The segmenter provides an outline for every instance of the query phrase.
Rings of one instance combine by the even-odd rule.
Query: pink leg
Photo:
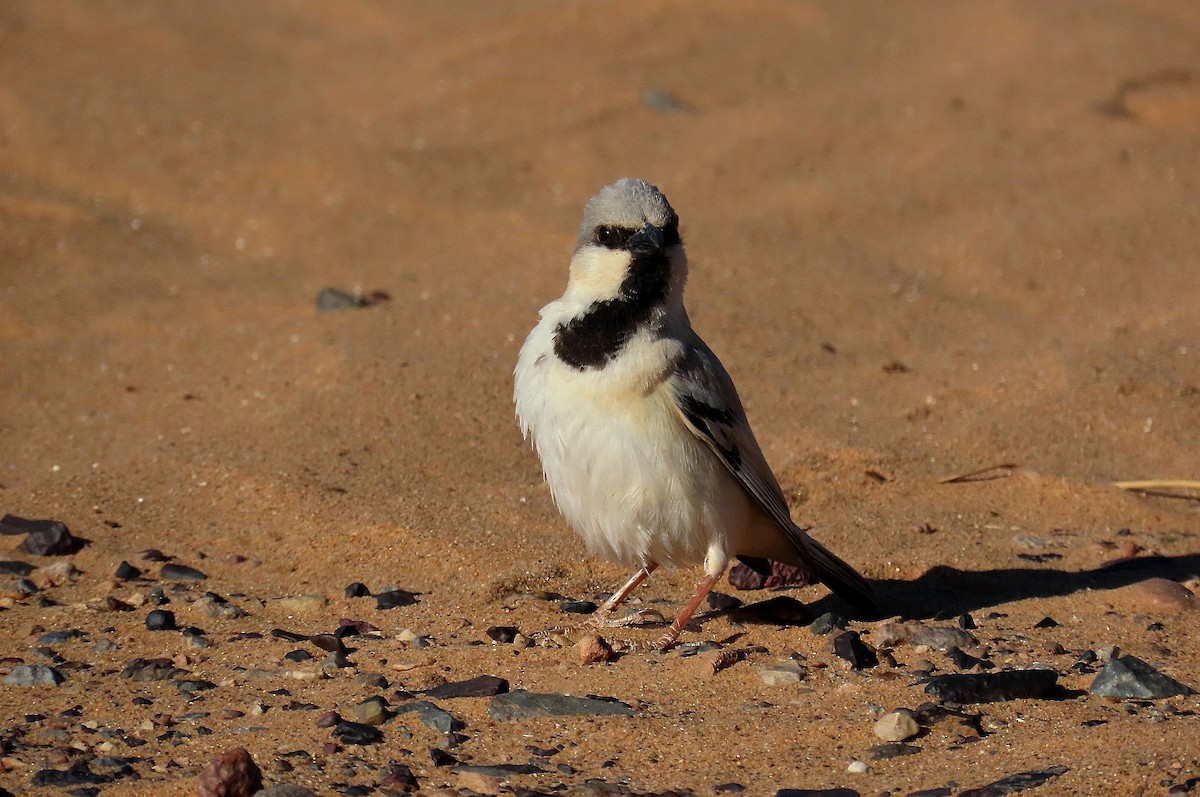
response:
[[[610,613],[626,600],[636,587],[658,568],[658,564],[653,561],[644,566],[638,571],[617,591],[600,607],[597,613]]]
[[[650,562],[639,570],[591,615],[589,619],[583,623],[582,627],[598,629],[615,625],[624,625],[619,621],[613,621],[611,617],[615,609],[622,604],[643,581],[658,568],[658,563]]]
[[[702,602],[715,585],[720,575],[706,575],[697,586],[695,591],[684,607],[680,614],[664,636],[659,639],[657,649],[661,651],[665,651],[674,645],[683,629],[695,613]]]

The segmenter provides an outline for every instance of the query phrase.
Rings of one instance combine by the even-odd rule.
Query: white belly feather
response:
[[[690,565],[704,561],[709,572],[722,571],[746,525],[749,512],[748,498],[709,449],[685,427],[673,404],[664,375],[646,367],[671,361],[664,350],[679,343],[638,334],[620,356],[620,366],[580,371],[565,365],[553,355],[550,325],[543,321],[524,344],[518,363],[515,397],[522,428],[531,436],[542,461],[545,476],[560,511],[594,554],[630,567],[655,562],[664,565]]]

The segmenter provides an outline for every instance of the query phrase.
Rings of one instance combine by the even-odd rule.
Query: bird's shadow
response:
[[[949,618],[1024,599],[1060,597],[1087,590],[1110,590],[1155,577],[1177,580],[1200,573],[1200,553],[1175,556],[1153,556],[1124,559],[1092,570],[1070,571],[1051,568],[1003,568],[973,571],[937,565],[915,580],[877,580],[872,582],[883,617],[899,616],[910,619]],[[830,594],[809,606],[814,617],[830,611],[854,617],[847,604]]]

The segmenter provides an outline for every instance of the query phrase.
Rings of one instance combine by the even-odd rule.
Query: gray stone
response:
[[[920,733],[921,728],[915,719],[911,711],[903,710],[897,710],[884,715],[874,723],[873,732],[879,738],[888,742],[901,742],[911,738]]]
[[[1193,689],[1163,674],[1135,656],[1128,656],[1113,657],[1098,673],[1088,691],[1093,695],[1118,698],[1157,699],[1194,693]]]
[[[533,717],[562,716],[632,716],[635,712],[631,707],[621,702],[556,694],[538,693],[518,690],[494,697],[488,707],[488,713],[494,720],[509,721]]]
[[[272,786],[256,793],[255,797],[318,797],[315,793],[306,788],[294,784],[280,783]]]
[[[461,729],[463,724],[446,711],[430,701],[420,700],[398,706],[395,710],[395,714],[415,713],[420,721],[427,726],[439,732],[448,734]]]
[[[348,708],[347,712],[353,720],[364,724],[376,726],[384,723],[388,718],[387,702],[384,698],[376,696],[367,699]]]
[[[19,665],[13,668],[9,675],[5,677],[5,684],[15,686],[28,686],[51,685],[56,686],[64,682],[66,678],[60,671],[47,665],[37,664],[33,665]]]
[[[759,678],[767,686],[780,686],[799,682],[807,677],[808,668],[799,662],[787,661],[788,662],[770,663],[762,665],[758,671]]]

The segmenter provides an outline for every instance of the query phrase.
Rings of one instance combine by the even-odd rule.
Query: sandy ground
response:
[[[639,791],[836,787],[867,794],[969,789],[1021,771],[1069,766],[1037,794],[1159,794],[1200,774],[1198,699],[1124,703],[1084,695],[980,705],[982,738],[947,720],[927,728],[914,755],[873,761],[878,712],[928,700],[912,672],[921,658],[954,673],[943,653],[897,647],[894,664],[854,673],[810,630],[711,617],[684,640],[721,639],[747,658],[712,676],[678,653],[583,666],[572,649],[492,644],[484,629],[509,624],[529,634],[565,619],[538,591],[589,600],[627,575],[588,556],[557,515],[511,411],[511,366],[539,307],[561,292],[581,206],[601,186],[625,174],[655,181],[678,209],[691,260],[690,317],[730,370],[799,520],[874,580],[890,615],[921,619],[973,613],[979,639],[998,668],[1050,664],[1068,690],[1085,690],[1092,677],[1070,668],[1082,652],[1113,645],[1200,689],[1197,614],[1159,605],[1125,586],[1153,575],[1182,580],[1200,571],[1200,502],[1117,490],[1117,479],[1197,479],[1200,438],[1200,4],[1141,2],[947,4],[764,2],[487,3],[283,2],[139,3],[8,1],[0,18],[0,513],[61,520],[91,544],[72,557],[79,580],[6,602],[0,616],[2,669],[40,660],[30,649],[43,630],[81,629],[90,636],[56,648],[71,666],[61,687],[0,687],[1,786],[16,794],[63,793],[29,786],[35,772],[98,751],[138,758],[133,776],[101,786],[104,796],[195,794],[195,773],[224,748],[246,746],[272,782],[291,781],[327,795],[374,784],[385,762],[408,764],[426,789],[483,787],[429,759],[441,736],[409,718],[390,721],[383,745],[329,747],[312,711],[282,711],[293,698],[340,711],[373,693],[353,673],[383,672],[393,692],[490,673],[521,689],[612,696],[637,708],[636,717],[491,720],[486,697],[445,701],[468,739],[449,752],[470,764],[527,763],[533,747],[564,746],[539,773],[503,779],[502,789],[584,789],[593,778]],[[279,669],[295,647],[268,631],[330,632],[347,616],[381,628],[332,678],[250,680],[240,668]],[[179,633],[143,630],[145,612],[97,612],[97,598],[137,599],[163,585],[182,624],[202,626],[213,646],[196,650]],[[134,657],[172,656],[216,687],[189,704],[171,682],[131,683],[117,674]],[[325,286],[390,293],[391,300],[365,309],[317,314],[314,297]],[[422,592],[418,605],[384,611],[342,592],[350,581]],[[154,547],[209,576],[179,593],[138,553]],[[670,614],[698,573],[656,574],[639,596]],[[795,651],[811,664],[807,681],[767,688],[757,669]],[[188,605],[208,589],[247,609],[246,619],[211,619]],[[788,593],[824,611],[838,606],[814,586]],[[145,569],[148,581],[113,584],[122,559]],[[995,479],[942,483],[945,478],[999,464]],[[21,537],[0,537],[2,558],[49,563],[14,550]],[[154,727],[152,717],[203,711],[208,718]],[[288,772],[279,754],[299,749],[316,757]],[[1129,554],[1163,557],[1098,571],[1100,565]],[[397,638],[405,628],[434,641],[424,649]]]

